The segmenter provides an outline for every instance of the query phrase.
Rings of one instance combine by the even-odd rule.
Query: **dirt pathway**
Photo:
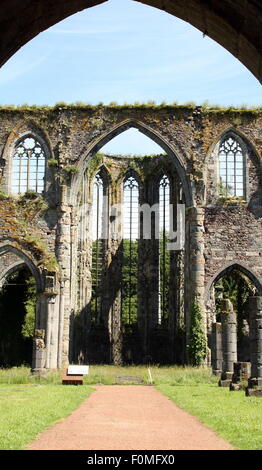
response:
[[[217,436],[214,432],[200,424],[198,420],[180,409],[171,401],[151,386],[97,386],[95,392],[68,417],[60,421],[38,436],[36,440],[29,445],[26,449],[43,450],[229,450],[233,448],[225,441]]]

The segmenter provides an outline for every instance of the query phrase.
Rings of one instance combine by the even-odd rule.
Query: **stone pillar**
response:
[[[222,303],[221,308],[222,341],[222,353],[223,357],[221,378],[219,382],[219,386],[229,386],[233,375],[234,369],[234,362],[237,362],[237,329],[236,314],[233,310],[232,302],[228,299],[224,299],[220,302]]]
[[[249,381],[249,386],[252,387],[255,385],[262,386],[262,296],[255,297],[249,297],[249,311],[250,333],[250,347],[251,369],[251,377]]]
[[[202,312],[204,309],[204,296],[205,288],[204,284],[205,270],[204,245],[204,209],[199,207],[193,207],[190,211],[189,219],[190,225],[190,284],[192,295],[192,300],[195,298],[202,309]]]
[[[105,303],[106,307],[103,314],[104,320],[107,320],[110,345],[110,359],[113,364],[118,365],[122,365],[122,336],[121,313],[121,293],[122,263],[123,254],[122,219],[121,207],[122,197],[122,186],[118,185],[112,193],[111,204],[113,207],[110,211],[110,238],[106,255],[106,261],[107,265],[104,283],[105,291],[107,294]]]
[[[249,362],[235,362],[234,365],[234,371],[230,385],[230,391],[238,391],[244,389],[243,384],[241,384],[241,382],[246,381],[250,378],[251,367],[251,363]]]
[[[191,308],[195,299],[201,310],[203,319],[203,328],[206,334],[205,296],[205,269],[204,246],[204,234],[205,230],[204,225],[204,208],[198,207],[192,207],[188,213],[188,217],[186,221],[187,233],[188,238],[186,248],[188,250],[186,260],[188,264],[185,274],[185,282],[186,290],[185,299],[187,298],[185,311],[186,329],[186,343],[189,344],[190,324],[191,324],[190,315]]]
[[[212,343],[211,348],[211,352],[212,370],[214,375],[220,376],[222,371],[222,359],[223,361],[222,352],[222,334],[221,323],[212,323],[212,332],[211,339]]]
[[[46,294],[46,308],[47,320],[46,343],[46,369],[57,369],[58,344],[58,321],[59,317],[58,312],[58,307],[57,296]]]
[[[58,335],[58,343],[57,360],[58,368],[62,368],[62,360],[63,342],[63,338],[64,318],[64,292],[65,280],[61,280],[60,283],[60,288],[59,309],[59,314]]]
[[[140,205],[141,209],[140,214],[140,236],[138,248],[138,256],[139,260],[138,271],[138,325],[139,335],[141,339],[141,361],[147,363],[152,361],[152,341],[153,333],[158,324],[159,306],[159,240],[155,233],[158,226],[158,219],[159,215],[157,211],[158,193],[153,186],[145,181],[140,191]]]
[[[32,372],[35,373],[41,373],[41,371],[45,369],[46,361],[46,357],[45,336],[45,330],[43,329],[36,329],[35,332],[33,342],[33,353],[32,368]]]
[[[68,279],[63,290],[63,314],[61,311],[60,315],[63,315],[63,332],[61,333],[63,337],[63,346],[61,352],[61,361],[64,366],[68,365],[69,361],[69,352],[70,330],[70,314],[72,306],[70,289],[71,285],[71,234],[70,230],[71,220],[71,209],[67,203],[67,188],[64,184],[61,188],[59,215],[57,227],[56,252],[62,278]]]

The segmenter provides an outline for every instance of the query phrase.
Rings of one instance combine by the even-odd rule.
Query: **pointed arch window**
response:
[[[38,193],[42,193],[44,189],[44,185],[46,162],[46,154],[44,149],[40,142],[34,136],[26,136],[16,144],[13,155],[12,166],[12,180],[11,191],[16,194],[20,194],[30,190]]]
[[[245,197],[245,161],[243,148],[237,140],[233,136],[229,136],[224,139],[220,145],[219,150],[219,167],[220,187],[220,191],[222,195],[236,197]]]
[[[158,320],[158,324],[163,324],[167,321],[169,313],[169,291],[170,269],[170,253],[167,248],[167,244],[170,230],[170,216],[169,212],[170,206],[170,183],[169,178],[164,174],[159,183],[159,297]]]
[[[137,288],[138,266],[138,248],[139,226],[139,185],[137,180],[132,175],[124,181],[123,191],[124,195],[123,216],[123,260],[122,283],[122,319],[124,324],[130,325],[136,323],[137,319]]]
[[[106,188],[100,171],[94,177],[93,188],[92,224],[93,229],[92,238],[92,298],[91,302],[92,320],[96,323],[100,323],[101,319],[102,311],[101,293],[102,289],[102,279],[104,256],[104,229],[106,205],[104,196]]]

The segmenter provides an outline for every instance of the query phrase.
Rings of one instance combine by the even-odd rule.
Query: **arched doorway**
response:
[[[31,272],[25,263],[20,264],[8,270],[1,282],[0,299],[0,367],[11,367],[24,365],[32,367],[33,336],[34,336],[36,309],[36,282]]]
[[[262,287],[257,277],[247,268],[241,264],[233,263],[228,266],[214,277],[209,292],[208,307],[209,313],[212,317],[214,327],[210,336],[210,344],[212,356],[213,370],[219,370],[219,367],[215,364],[217,356],[216,345],[217,347],[216,339],[217,329],[214,325],[221,324],[221,315],[223,315],[222,300],[229,299],[236,314],[237,348],[237,360],[241,362],[250,362],[249,315],[248,302],[249,298],[257,295],[261,295]]]

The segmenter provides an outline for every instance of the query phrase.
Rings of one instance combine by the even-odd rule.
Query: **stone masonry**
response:
[[[233,267],[243,272],[255,285],[258,295],[262,296],[262,137],[262,112],[258,110],[208,109],[191,106],[57,106],[53,108],[0,108],[0,286],[9,274],[23,265],[27,265],[36,280],[37,292],[36,328],[32,367],[37,370],[59,368],[71,362],[91,362],[97,360],[119,364],[125,362],[123,332],[121,324],[121,223],[112,214],[108,221],[108,237],[104,249],[103,293],[104,297],[101,329],[90,333],[89,307],[92,288],[92,221],[89,214],[92,206],[92,181],[98,170],[104,171],[111,206],[122,201],[122,184],[126,173],[135,174],[140,184],[140,202],[155,203],[155,177],[163,172],[172,180],[172,201],[185,204],[185,248],[171,255],[170,316],[165,336],[155,328],[157,292],[156,282],[157,258],[153,243],[149,246],[146,239],[139,244],[140,264],[149,268],[138,271],[138,294],[139,314],[133,349],[137,354],[135,362],[155,361],[169,363],[187,363],[187,346],[190,339],[190,306],[196,298],[203,314],[203,325],[211,347],[212,324],[217,321],[213,298],[214,284],[221,274]],[[19,206],[11,194],[12,163],[14,147],[24,136],[33,136],[42,144],[46,156],[45,187],[43,195],[47,207],[41,214],[34,207],[29,214],[29,206]],[[245,161],[245,199],[221,198],[219,191],[218,150],[220,141],[226,134],[235,136],[242,145]],[[106,142],[130,128],[136,128],[162,147],[163,154],[153,158],[100,155]]]

